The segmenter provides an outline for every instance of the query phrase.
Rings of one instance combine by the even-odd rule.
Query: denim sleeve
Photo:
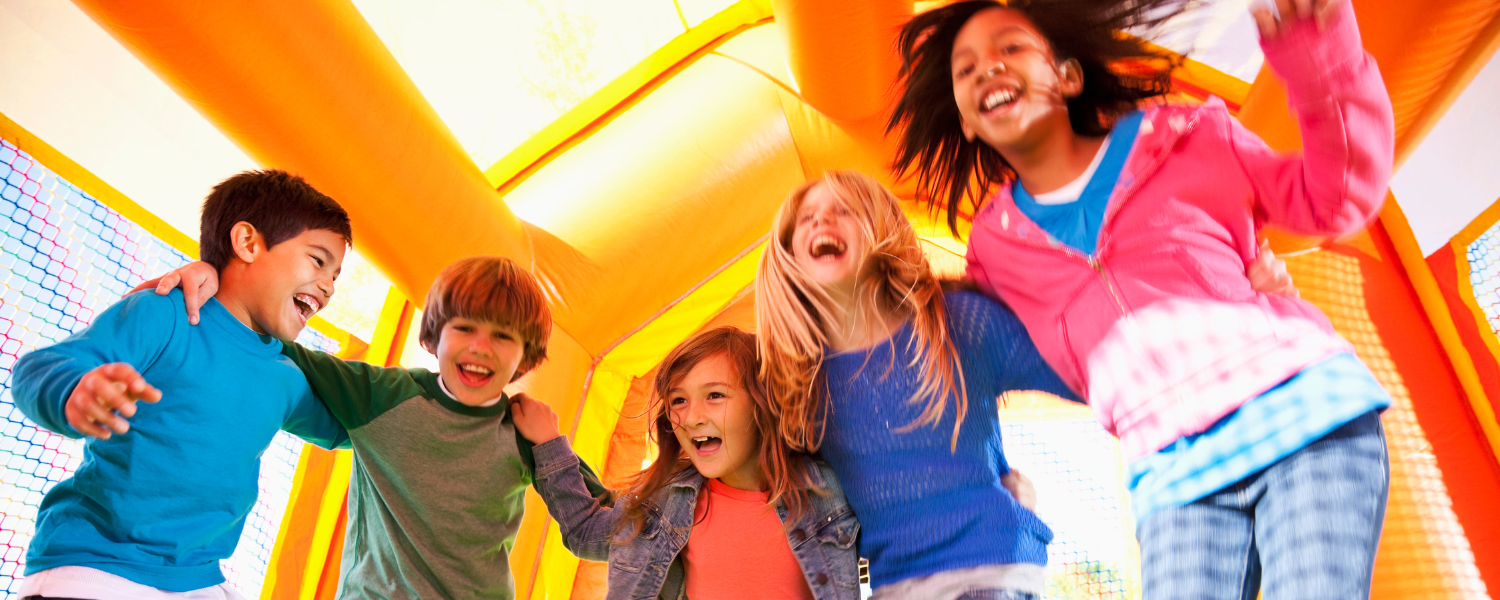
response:
[[[617,519],[617,511],[592,494],[586,482],[585,467],[579,458],[572,450],[566,437],[561,436],[532,448],[536,465],[535,487],[547,506],[548,512],[558,524],[564,546],[581,559],[607,562]]]

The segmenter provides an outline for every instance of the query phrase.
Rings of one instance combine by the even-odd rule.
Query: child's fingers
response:
[[[1252,11],[1252,15],[1256,23],[1262,37],[1266,39],[1274,39],[1278,32],[1278,23],[1274,15],[1269,9],[1263,8],[1259,8]]]
[[[198,325],[200,318],[200,307],[205,303],[201,295],[201,290],[198,286],[190,285],[184,285],[183,293],[184,301],[187,312],[190,325]]]
[[[1297,8],[1295,4],[1295,0],[1275,0],[1276,17],[1279,22],[1285,22],[1293,20],[1297,14]]]
[[[86,381],[82,381],[69,403],[69,407],[74,410],[77,416],[85,422],[97,424],[119,433],[125,433],[129,427],[127,422],[114,412],[119,405],[130,401],[122,395],[124,386],[118,382],[96,378]]]
[[[144,290],[154,288],[157,284],[160,278],[145,281],[131,289],[126,295],[132,294]]]
[[[1293,0],[1296,15],[1298,19],[1308,19],[1313,17],[1313,0]]]
[[[139,400],[154,403],[161,399],[161,392],[149,384],[142,378],[138,378],[127,383],[126,395],[133,401]]]
[[[65,408],[65,414],[70,425],[82,435],[102,439],[108,439],[111,435],[110,430],[104,427],[82,415],[82,410],[71,401]]]
[[[1319,30],[1324,30],[1338,15],[1342,8],[1343,4],[1343,0],[1316,0],[1314,7],[1314,18]]]
[[[168,295],[173,288],[177,287],[180,282],[180,277],[175,270],[161,277],[156,280],[155,292],[159,295]]]

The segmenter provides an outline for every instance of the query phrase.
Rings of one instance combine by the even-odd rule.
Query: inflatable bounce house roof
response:
[[[440,2],[405,0],[0,0],[0,293],[4,431],[0,433],[0,589],[15,598],[40,496],[79,465],[81,444],[38,430],[11,406],[8,371],[19,354],[69,335],[132,286],[195,257],[198,205],[213,182],[258,165],[294,170],[348,207],[358,238],[338,298],[302,340],[345,356],[390,365],[432,364],[410,334],[423,294],[441,267],[470,254],[500,254],[526,264],[545,284],[556,320],[548,363],[515,385],[554,406],[580,455],[614,485],[650,462],[643,411],[653,369],[675,343],[717,323],[754,329],[753,276],[774,212],[792,187],[835,167],[872,173],[909,201],[913,186],[890,175],[893,142],[883,134],[896,68],[894,30],[911,15],[941,3],[904,0],[455,0]],[[1500,587],[1500,425],[1492,404],[1500,395],[1500,119],[1499,0],[1354,0],[1365,44],[1379,62],[1397,113],[1397,171],[1382,217],[1363,234],[1331,242],[1271,234],[1303,294],[1324,310],[1397,400],[1384,417],[1390,452],[1392,491],[1374,580],[1376,598],[1479,598]],[[1002,412],[1008,454],[1035,480],[1056,539],[1051,548],[1048,598],[1138,598],[1139,564],[1119,450],[1086,410],[1038,395],[1011,398]],[[332,599],[339,571],[350,458],[282,436],[264,458],[261,497],[225,574],[247,597]],[[1159,45],[1188,54],[1176,86],[1186,97],[1222,97],[1245,125],[1280,149],[1301,144],[1280,85],[1262,62],[1246,0],[1215,2]],[[572,557],[534,494],[511,557],[519,598],[602,598],[604,568]],[[943,218],[912,201],[909,212],[936,267],[960,273],[965,242],[948,234]]]

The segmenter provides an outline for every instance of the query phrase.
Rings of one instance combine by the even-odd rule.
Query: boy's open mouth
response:
[[[836,260],[842,256],[847,248],[846,244],[841,240],[831,235],[824,234],[816,237],[812,240],[809,250],[809,254],[815,261],[826,258]]]
[[[465,363],[458,363],[458,377],[466,386],[473,387],[481,387],[490,381],[494,374],[493,369],[478,365]]]
[[[692,442],[700,455],[705,456],[712,454],[722,446],[722,439],[717,437],[709,436],[700,436],[692,438]]]
[[[980,111],[988,116],[999,112],[1004,108],[1013,104],[1021,97],[1021,90],[1015,87],[1006,86],[991,91],[982,98],[979,105]]]
[[[293,302],[296,309],[304,322],[309,319],[321,309],[321,304],[313,295],[302,293],[294,294]]]

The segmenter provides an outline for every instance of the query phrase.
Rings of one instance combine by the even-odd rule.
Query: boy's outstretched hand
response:
[[[163,397],[160,391],[147,383],[130,365],[123,363],[111,363],[94,368],[82,377],[65,404],[65,415],[70,426],[82,434],[100,439],[109,439],[113,433],[125,434],[129,429],[127,419],[136,415],[136,401],[157,402]]]
[[[518,393],[510,396],[510,407],[513,424],[523,437],[534,444],[541,444],[560,436],[557,416],[550,406],[532,398],[524,393]]]
[[[1274,39],[1284,33],[1295,21],[1313,19],[1320,32],[1324,30],[1335,18],[1347,0],[1263,0],[1251,9],[1252,15],[1256,22],[1262,37],[1266,39]],[[1274,1],[1275,12],[1266,6]]]
[[[158,295],[168,295],[173,288],[181,286],[190,324],[195,325],[199,323],[199,309],[217,293],[219,282],[217,269],[208,263],[201,261],[195,261],[155,279],[144,282],[130,291],[131,293],[154,288]]]
[[[1001,478],[1002,486],[1010,492],[1024,508],[1034,511],[1036,506],[1036,492],[1031,480],[1023,475],[1018,471],[1013,469]]]

